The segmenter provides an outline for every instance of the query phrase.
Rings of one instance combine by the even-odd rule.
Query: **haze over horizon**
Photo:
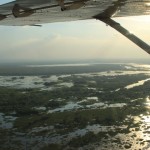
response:
[[[107,59],[129,59],[133,58],[138,59],[149,59],[150,57],[147,53],[134,44],[119,33],[110,27],[99,21],[94,19],[92,20],[78,21],[58,23],[45,24],[40,27],[22,26],[24,27],[16,27],[0,26],[0,46],[1,44],[0,53],[0,63],[7,62],[18,62],[39,61],[52,60],[50,61],[65,60],[69,60],[100,59],[104,58]],[[135,17],[115,18],[120,24],[149,44],[150,44],[150,31],[149,27],[150,21],[150,16],[144,16],[140,17]],[[0,4],[8,1],[1,0]]]

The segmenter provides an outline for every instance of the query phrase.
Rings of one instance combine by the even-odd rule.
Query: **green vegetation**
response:
[[[62,150],[63,148],[63,146],[58,144],[49,144],[45,146],[40,150]]]
[[[68,82],[73,83],[73,87],[59,87],[56,82],[43,82],[43,85],[47,87],[57,87],[50,91],[42,90],[37,88],[29,89],[18,89],[7,87],[0,87],[0,112],[8,116],[12,116],[19,117],[13,121],[13,128],[2,128],[0,125],[0,138],[1,136],[0,145],[6,144],[6,149],[4,145],[2,150],[8,149],[7,145],[11,138],[16,138],[16,141],[11,140],[9,147],[13,149],[11,146],[14,144],[16,149],[23,149],[27,144],[34,146],[36,146],[32,144],[37,143],[41,146],[41,150],[60,150],[65,148],[74,149],[102,141],[106,142],[117,135],[118,133],[127,135],[133,131],[139,131],[140,129],[141,122],[134,122],[134,116],[139,116],[142,114],[146,116],[150,111],[145,105],[145,98],[149,96],[150,86],[150,81],[147,81],[143,86],[139,86],[129,89],[130,90],[123,88],[126,86],[147,78],[150,77],[144,74],[131,75],[109,76],[98,76],[95,72],[94,76],[72,75],[58,78],[58,82]],[[107,131],[100,131],[96,133],[89,130],[85,134],[70,136],[69,135],[79,130],[83,130],[87,128],[87,126],[93,126],[95,125],[114,128],[114,130]],[[54,110],[66,106],[70,102],[80,105],[80,108],[69,109],[61,112],[59,110],[56,112],[48,113],[49,110]],[[87,105],[91,105],[95,103],[103,103],[107,105],[104,107],[94,107],[88,108]],[[111,104],[115,104],[118,103],[125,103],[126,105],[119,107],[106,107]],[[112,140],[112,142],[122,145],[120,138]],[[133,146],[129,142],[123,146],[127,149]],[[112,66],[106,68],[102,65],[102,71],[109,71]],[[117,69],[124,70],[120,66],[114,67],[113,70]],[[42,79],[49,78],[49,75],[40,76]],[[77,66],[73,72],[81,72]],[[85,67],[86,72],[90,72],[90,67]],[[14,81],[18,79],[15,76],[10,79]],[[25,76],[20,76],[19,79],[23,80]],[[29,138],[34,139],[30,144],[29,142]],[[96,64],[93,71],[98,70]],[[91,99],[87,97],[97,97],[97,99]],[[57,142],[57,137],[59,137],[61,142]],[[56,137],[56,141],[52,141],[51,139]],[[40,82],[34,82],[35,86]],[[126,128],[121,128],[122,126],[126,126]],[[133,135],[131,136],[134,138],[137,136]],[[44,107],[43,111],[40,107]],[[56,70],[57,73],[59,67]]]
[[[97,136],[99,135],[95,135],[93,132],[89,132],[83,136],[81,136],[74,138],[69,142],[69,146],[74,147],[76,148],[81,147],[85,145],[88,145],[89,143],[93,143],[97,141],[100,141],[103,137],[104,139],[106,135],[105,134],[107,133],[104,132],[100,134],[102,135]]]
[[[91,124],[110,125],[122,125],[122,123],[127,116],[128,115],[134,115],[132,116],[140,115],[141,113],[145,114],[147,111],[147,109],[143,107],[135,107],[125,106],[122,108],[116,108],[96,109],[89,109],[77,111],[71,111],[61,112],[49,114],[34,115],[30,115],[30,117],[22,117],[17,119],[14,125],[14,127],[20,130],[20,131],[24,131],[37,127],[43,126],[44,123],[47,126],[51,125],[54,126],[57,131],[57,133],[62,131],[63,128],[64,132],[69,132],[73,131],[77,128],[85,128],[88,124],[93,125]],[[129,122],[126,123],[129,124]]]
[[[9,113],[14,111],[19,112],[22,108],[27,109],[27,113],[28,112],[38,113],[31,109],[34,107],[39,107],[44,106],[47,108],[56,108],[61,107],[70,101],[78,102],[86,98],[86,97],[90,97],[94,96],[98,97],[100,101],[106,102],[107,101],[110,103],[116,103],[120,102],[129,103],[131,99],[145,98],[148,94],[149,96],[150,86],[150,81],[146,82],[143,86],[136,87],[129,90],[123,88],[127,85],[147,78],[149,78],[147,76],[143,74],[138,74],[140,75],[126,75],[114,77],[112,78],[105,76],[84,77],[80,76],[80,78],[77,76],[73,76],[61,78],[62,82],[73,82],[74,86],[70,88],[59,88],[52,91],[41,91],[38,89],[14,89],[10,88],[0,87],[0,112]],[[120,88],[120,90],[115,92],[110,92],[117,89]],[[65,101],[57,101],[59,97]],[[97,90],[88,89],[88,87],[92,88],[91,87],[96,89]],[[95,81],[93,82],[88,82],[90,81]],[[99,91],[103,91],[104,92],[99,92]],[[89,103],[90,105],[90,102],[86,102]]]

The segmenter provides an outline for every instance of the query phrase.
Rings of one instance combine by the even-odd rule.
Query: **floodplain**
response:
[[[76,149],[85,150],[102,150],[147,149],[150,147],[150,80],[150,65],[129,64],[92,64],[80,65],[40,66],[13,67],[13,69],[5,68],[0,68],[0,140],[1,150],[78,150]]]

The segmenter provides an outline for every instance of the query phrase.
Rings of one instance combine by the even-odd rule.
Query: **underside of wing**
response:
[[[150,0],[114,0],[114,1],[111,6],[110,6],[103,12],[102,12],[95,16],[97,17],[103,18],[120,17],[137,16],[146,15],[150,15]]]
[[[121,17],[132,16],[149,15],[150,15],[150,0],[120,0],[120,4],[119,4],[117,13],[113,16],[117,17]]]
[[[102,18],[121,17],[132,16],[145,15],[149,15],[150,13],[150,0],[18,0],[2,5],[0,5],[0,25],[31,25],[47,23],[68,21],[81,20],[96,18]],[[15,4],[16,5],[20,6],[20,12],[18,12],[18,15],[15,15],[16,12],[13,12],[14,8]],[[65,8],[63,12],[61,7],[61,5],[62,1]],[[21,9],[21,8],[25,8],[26,9]]]

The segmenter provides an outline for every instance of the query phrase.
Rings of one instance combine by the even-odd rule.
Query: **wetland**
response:
[[[144,149],[148,149],[150,146],[150,65],[128,64],[89,64],[85,65],[68,65],[37,66],[13,67],[13,69],[0,67],[0,146],[1,144],[0,150],[78,150],[76,149],[85,150],[105,150]]]

